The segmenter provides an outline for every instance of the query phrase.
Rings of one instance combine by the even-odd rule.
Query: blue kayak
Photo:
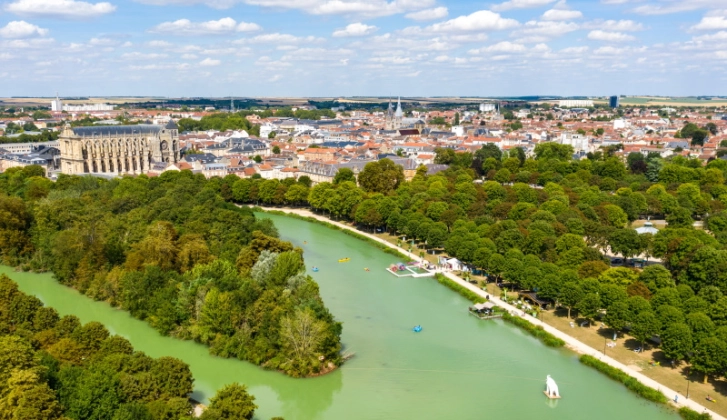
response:
[[[412,329],[414,332],[420,332],[422,331],[422,327],[420,325],[418,325],[416,326]]]

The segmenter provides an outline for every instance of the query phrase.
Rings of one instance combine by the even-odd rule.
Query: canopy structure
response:
[[[645,234],[647,233],[655,235],[659,232],[657,228],[653,227],[653,223],[649,221],[646,221],[643,226],[635,229],[638,234]]]
[[[487,309],[491,309],[495,307],[494,303],[490,302],[485,302],[483,303],[479,303],[474,305],[474,308],[479,311],[481,311]]]

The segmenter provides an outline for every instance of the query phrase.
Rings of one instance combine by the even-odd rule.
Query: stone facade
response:
[[[165,126],[146,124],[122,126],[65,127],[60,136],[59,143],[61,154],[61,172],[65,174],[83,174],[94,173],[117,174],[140,174],[148,172],[154,163],[177,163],[180,159],[180,151],[177,126],[173,121]]]

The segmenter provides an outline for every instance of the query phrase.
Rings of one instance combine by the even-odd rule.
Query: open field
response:
[[[620,102],[621,106],[652,106],[693,107],[716,107],[727,106],[727,98],[703,99],[699,99],[696,97],[638,97],[624,97],[620,98]],[[595,103],[606,104],[607,100],[594,100]]]
[[[67,99],[61,98],[64,104],[76,105],[85,104],[105,103],[112,104],[122,104],[132,102],[160,102],[165,101],[168,99],[153,97],[89,97],[86,99]],[[50,102],[56,98],[54,97],[38,97],[34,98],[0,98],[0,105],[9,106],[50,106]]]

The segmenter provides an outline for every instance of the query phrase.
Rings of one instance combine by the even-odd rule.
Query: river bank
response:
[[[562,340],[566,343],[566,347],[579,354],[592,356],[600,361],[620,370],[633,377],[641,383],[659,391],[673,402],[669,403],[676,408],[687,407],[700,413],[706,412],[716,419],[724,419],[726,418],[712,411],[692,400],[688,400],[684,395],[665,386],[616,360],[564,333],[556,328],[537,319],[527,314],[523,314],[521,310],[484,291],[450,272],[442,272],[443,275],[467,289],[485,298],[489,295],[497,304],[508,311],[522,314],[522,318],[535,325],[542,327],[545,331]],[[291,214],[304,218],[314,219],[323,223],[354,232],[358,235],[367,237],[369,241],[373,241],[394,250],[403,255],[414,260],[421,260],[418,256],[403,249],[399,248],[385,240],[365,232],[360,231],[354,227],[344,223],[334,221],[305,209],[259,207],[264,211]],[[673,401],[674,396],[678,396],[677,403]]]

